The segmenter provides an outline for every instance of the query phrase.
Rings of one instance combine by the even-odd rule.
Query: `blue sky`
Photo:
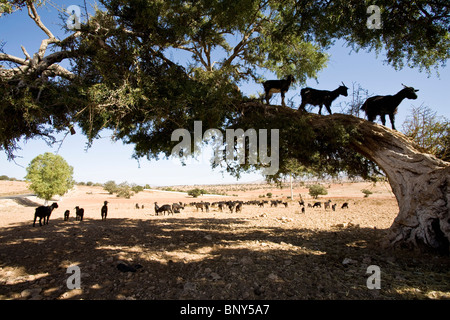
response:
[[[233,183],[238,181],[225,173],[221,173],[219,169],[214,170],[210,169],[207,156],[200,157],[200,161],[193,161],[185,167],[172,160],[149,161],[143,158],[138,162],[132,158],[133,146],[109,140],[110,132],[104,131],[101,139],[96,140],[91,148],[85,150],[87,139],[79,133],[73,136],[68,135],[62,144],[51,147],[41,140],[33,140],[20,144],[22,150],[18,150],[15,163],[8,161],[4,152],[0,152],[0,174],[21,179],[26,175],[26,167],[34,157],[45,152],[58,152],[74,169],[74,180],[79,181],[90,181],[103,183],[110,179],[119,183],[124,181],[155,186],[165,185]],[[377,57],[374,53],[360,52],[354,53],[340,41],[328,51],[331,56],[327,68],[320,72],[317,81],[311,78],[305,85],[319,89],[332,90],[338,87],[342,80],[350,89],[353,83],[358,83],[372,95],[394,94],[403,88],[401,83],[419,89],[417,100],[404,100],[400,105],[396,120],[396,127],[400,130],[403,122],[413,106],[425,105],[436,111],[438,115],[450,118],[450,110],[447,97],[450,83],[450,73],[448,67],[439,69],[440,76],[421,73],[416,69],[404,69],[396,72],[391,66],[383,63],[385,58],[382,53]],[[20,45],[24,46],[30,54],[35,53],[45,35],[23,11],[0,17],[0,40],[5,41],[4,52],[23,57]],[[58,11],[53,7],[48,5],[38,10],[44,23],[56,36],[65,37],[61,30],[62,21],[58,17]],[[244,83],[240,88],[246,95],[262,93],[262,85],[254,83]],[[296,108],[302,102],[299,94],[301,87],[290,88],[285,100],[293,99]],[[332,112],[340,112],[339,103],[351,102],[351,89],[348,97],[339,97],[332,106]],[[249,182],[261,180],[262,176],[256,173],[244,174],[238,182]],[[82,1],[74,0],[72,1],[54,1],[58,6],[83,5]],[[281,103],[280,99],[274,97],[270,103]],[[314,108],[312,112],[317,112],[319,108]]]

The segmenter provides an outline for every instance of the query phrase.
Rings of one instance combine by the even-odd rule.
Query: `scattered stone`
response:
[[[214,281],[221,279],[221,276],[214,272],[210,274],[210,275]]]
[[[196,290],[196,286],[195,284],[190,282],[186,282],[184,285],[183,290],[186,291],[194,291]]]
[[[261,286],[257,286],[254,290],[254,294],[258,296],[262,295],[265,291]]]
[[[342,262],[343,265],[356,264],[357,262],[358,261],[349,258],[345,258]]]
[[[274,281],[280,280],[279,279],[279,278],[275,273],[271,273],[270,275],[269,273],[268,279]]]
[[[253,260],[249,257],[245,256],[246,257],[241,258],[240,262],[242,263],[240,264],[247,265],[251,265],[253,264]]]

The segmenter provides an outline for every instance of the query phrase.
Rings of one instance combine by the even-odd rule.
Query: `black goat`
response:
[[[273,94],[274,93],[281,93],[282,103],[283,107],[285,104],[284,100],[285,94],[289,89],[290,86],[292,82],[295,82],[294,76],[290,75],[286,78],[288,79],[278,80],[268,80],[262,83],[265,91],[265,99],[267,104],[269,104],[269,101]]]
[[[35,209],[35,213],[33,225],[34,228],[37,217],[39,217],[39,225],[42,226],[41,220],[44,219],[44,225],[46,224],[48,225],[49,218],[51,214],[54,209],[58,208],[58,204],[56,203],[52,203],[52,205],[48,206],[41,206]]]
[[[343,205],[341,207],[341,209],[348,209],[349,207],[348,208],[348,203],[347,202],[343,203]]]
[[[68,221],[69,220],[70,210],[66,210],[64,214],[64,221]]]
[[[302,89],[301,92],[302,102],[298,110],[306,111],[304,107],[308,104],[315,106],[319,106],[319,113],[321,116],[321,111],[324,104],[329,114],[332,114],[331,109],[331,104],[339,95],[348,96],[347,88],[343,82],[338,88],[332,91],[323,90],[319,90],[307,87]]]
[[[84,210],[83,208],[79,208],[79,206],[77,206],[75,207],[76,211],[76,221],[82,221],[84,216]]]
[[[402,100],[406,98],[411,99],[417,99],[417,95],[415,92],[420,91],[412,87],[408,87],[402,84],[405,87],[395,95],[378,96],[374,96],[367,99],[362,106],[360,110],[364,110],[366,114],[369,121],[374,122],[377,115],[379,115],[382,123],[384,126],[386,122],[385,115],[389,115],[390,120],[391,124],[393,130],[396,130],[394,125],[395,117],[398,107]]]
[[[108,201],[104,201],[104,204],[101,209],[101,214],[102,220],[106,220],[108,210],[107,203],[108,205]]]
[[[163,205],[160,208],[157,204],[157,202],[155,202],[155,211],[156,215],[157,215],[162,212],[165,215],[166,212],[168,212],[168,216],[171,212],[173,216],[172,206],[167,204]]]
[[[313,208],[320,207],[321,209],[322,205],[321,207],[321,202],[315,202],[312,207]]]

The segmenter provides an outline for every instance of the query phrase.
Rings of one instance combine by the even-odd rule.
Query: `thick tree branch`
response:
[[[0,61],[7,61],[15,63],[22,65],[28,65],[28,64],[27,60],[7,54],[4,53],[0,53]],[[29,59],[29,56],[28,57]]]

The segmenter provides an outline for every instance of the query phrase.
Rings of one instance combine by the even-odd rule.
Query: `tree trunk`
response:
[[[449,253],[450,227],[450,163],[442,161],[431,155],[420,151],[413,141],[398,131],[348,115],[336,114],[316,119],[323,125],[329,121],[336,121],[340,123],[356,126],[361,136],[351,143],[352,148],[377,164],[386,173],[399,206],[399,213],[389,230],[385,245],[415,248],[430,248],[442,253]]]

